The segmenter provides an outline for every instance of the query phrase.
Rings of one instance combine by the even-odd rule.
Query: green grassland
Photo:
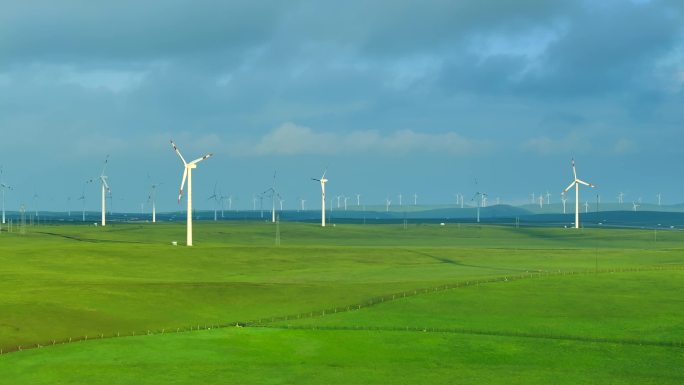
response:
[[[341,383],[684,383],[684,296],[684,232],[646,230],[525,228],[467,225],[340,225],[322,228],[314,224],[280,223],[281,246],[274,246],[276,226],[268,223],[196,222],[194,247],[171,246],[171,240],[183,244],[185,229],[181,223],[113,224],[104,228],[81,225],[29,226],[26,234],[0,233],[0,349],[9,353],[0,355],[0,383],[26,384],[91,383],[116,384],[221,383]],[[238,323],[246,327],[226,327]]]

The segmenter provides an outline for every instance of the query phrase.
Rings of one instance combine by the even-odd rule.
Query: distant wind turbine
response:
[[[108,164],[109,155],[107,155],[104,163],[102,171],[99,178],[101,185],[101,226],[106,226],[106,194],[108,191],[111,195],[111,190],[107,182],[107,178],[108,178],[105,174],[106,168]]]
[[[11,190],[13,189],[10,185],[6,184],[3,180],[3,169],[0,165],[0,189],[2,192],[2,224],[6,224],[5,203],[5,194],[6,190]]]
[[[562,192],[561,195],[561,199],[563,207],[563,214],[566,214],[566,206],[567,198],[565,192]]]
[[[151,183],[150,188],[148,196],[148,203],[151,203],[152,215],[152,223],[156,223],[156,195],[157,187],[162,184],[160,183]],[[148,175],[148,179],[152,179]]]
[[[595,186],[587,182],[580,180],[577,176],[574,158],[572,160],[572,166],[574,179],[571,183],[563,192],[564,194],[568,191],[573,187],[575,187],[575,228],[579,228],[579,185],[582,184],[594,188]]]
[[[312,180],[320,182],[321,188],[321,201],[322,205],[321,218],[321,223],[322,227],[325,227],[326,225],[325,210],[326,212],[325,199],[325,185],[328,181],[329,180],[325,178],[326,172],[327,174],[327,169],[325,169],[323,174],[320,179],[312,178]],[[331,204],[332,206],[332,202],[331,200]]]
[[[186,162],[175,143],[171,139],[171,144],[174,150],[181,160],[183,162],[184,168],[178,199],[179,205],[181,200],[184,186],[187,178],[188,187],[187,196],[187,224],[186,229],[187,235],[186,246],[193,246],[192,221],[192,170],[196,168],[198,163],[207,159],[214,154],[210,153],[192,161],[190,163]]]

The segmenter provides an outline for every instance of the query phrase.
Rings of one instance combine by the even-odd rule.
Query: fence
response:
[[[297,329],[344,330],[417,331],[519,337],[539,338],[642,345],[684,347],[684,342],[678,341],[657,341],[634,339],[618,339],[549,334],[540,334],[521,332],[503,332],[453,328],[394,327],[352,326],[316,326],[268,325],[280,322],[315,318],[338,313],[354,311],[392,301],[419,295],[500,282],[506,282],[527,279],[539,279],[551,277],[589,275],[611,273],[684,270],[684,265],[669,265],[634,268],[621,268],[575,271],[533,271],[512,275],[468,280],[426,288],[414,289],[370,298],[359,303],[336,307],[281,316],[266,317],[247,321],[235,321],[224,323],[201,324],[177,328],[150,329],[141,331],[106,333],[79,336],[8,347],[0,347],[0,355],[30,349],[37,349],[55,345],[113,338],[179,333],[202,330],[231,327],[263,327]]]

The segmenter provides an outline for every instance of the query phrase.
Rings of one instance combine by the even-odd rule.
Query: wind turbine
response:
[[[156,193],[157,187],[162,183],[152,183],[150,186],[150,190],[148,196],[148,202],[151,203],[152,211],[152,223],[156,223]],[[149,180],[149,176],[148,174],[148,178]]]
[[[343,200],[344,202],[344,210],[347,211],[347,204],[349,197],[345,196]]]
[[[301,211],[305,211],[305,204],[306,200],[302,198],[300,199],[301,207]]]
[[[471,200],[471,201],[475,200],[477,208],[476,215],[477,213],[476,219],[478,224],[480,221],[480,202],[482,201],[483,203],[486,202],[486,198],[487,194],[486,193],[476,192],[474,196]]]
[[[538,198],[540,208],[543,208],[544,198],[543,200],[543,195],[540,194]]]
[[[92,179],[91,179],[84,182],[81,196],[77,199],[82,201],[82,221],[85,222],[85,208],[86,203],[85,190],[85,185],[92,182]]]
[[[213,193],[214,194],[207,198],[209,200],[214,200],[214,221],[217,221],[217,206],[219,202],[219,197],[216,190],[217,186],[217,182],[216,181],[214,188]]]
[[[360,206],[360,198],[361,194],[357,193],[356,195],[357,199],[357,207]]]
[[[595,186],[587,182],[578,179],[576,171],[574,157],[572,160],[572,166],[574,179],[571,183],[563,192],[564,194],[568,191],[573,187],[575,187],[575,228],[579,228],[579,185],[582,184],[594,188]]]
[[[389,208],[391,204],[391,201],[388,196],[386,199],[386,210],[388,213],[389,209]]]
[[[561,199],[563,206],[563,214],[566,214],[566,206],[567,198],[565,192],[562,192],[561,195]]]
[[[3,180],[3,169],[4,168],[0,167],[0,190],[2,190],[2,224],[6,224],[5,207],[5,191],[8,190],[12,190],[13,188],[9,185],[4,183]]]
[[[638,207],[640,207],[640,203],[639,205],[638,203],[633,201],[632,203],[633,205],[633,211],[636,211],[634,212],[638,211]]]
[[[272,202],[272,223],[276,223],[275,206],[275,201],[278,196],[278,198],[280,197],[276,189],[276,172],[274,172],[273,178],[273,182],[272,187],[266,190],[261,194],[263,195],[267,193],[268,193],[272,194],[270,195]]]
[[[547,189],[546,198],[547,196],[547,200],[546,204],[549,205],[550,205],[550,198],[551,194],[550,194]]]
[[[102,171],[99,177],[101,184],[101,226],[106,226],[106,194],[108,191],[111,195],[111,190],[107,183],[107,178],[108,178],[105,174],[106,169],[108,162],[109,155],[107,155],[104,163]]]
[[[417,193],[414,193],[414,206],[417,206]]]
[[[327,171],[327,169],[325,169],[323,174],[321,178],[319,179],[312,178],[312,180],[320,182],[322,194],[322,218],[321,216],[322,222],[322,227],[326,227],[325,212],[326,208],[325,203],[325,185],[328,181],[329,180],[325,178],[325,175]],[[361,196],[357,194],[357,197]]]
[[[657,193],[659,194],[656,194],[658,201],[658,206],[661,206],[661,193]]]
[[[398,195],[399,201],[399,205],[401,208],[402,204],[402,194],[400,193]]]
[[[588,201],[585,201],[584,205],[585,209],[585,213],[588,213],[588,208],[589,206]]]
[[[39,216],[37,208],[37,201],[39,197],[39,196],[35,190],[34,191],[33,199],[34,205],[34,209],[36,220],[39,221]]]
[[[211,153],[187,163],[181,154],[175,143],[171,140],[172,147],[183,163],[184,169],[178,199],[179,205],[181,200],[184,186],[187,178],[188,185],[187,198],[187,237],[186,246],[193,246],[192,231],[192,170],[196,168],[198,163],[211,157],[213,154]]]

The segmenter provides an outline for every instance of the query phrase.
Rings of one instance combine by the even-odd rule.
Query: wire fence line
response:
[[[673,264],[656,266],[625,268],[612,268],[571,271],[556,270],[552,271],[530,271],[523,273],[486,278],[472,279],[423,288],[414,289],[373,297],[358,303],[280,316],[264,317],[257,319],[245,321],[234,321],[222,323],[207,323],[175,328],[149,329],[138,331],[99,333],[30,343],[25,345],[5,346],[0,346],[0,355],[31,349],[38,349],[58,345],[96,340],[126,337],[131,337],[178,333],[234,327],[263,327],[282,328],[283,326],[271,325],[275,323],[322,317],[339,313],[355,311],[389,302],[411,297],[461,288],[476,287],[482,284],[487,284],[532,279],[538,279],[568,276],[581,276],[612,273],[684,270],[684,265]],[[444,332],[477,334],[562,339],[571,339],[594,342],[608,342],[666,346],[682,346],[682,342],[664,342],[626,339],[622,340],[603,338],[593,338],[585,337],[544,335],[531,333],[506,332],[502,334],[498,332],[451,328],[402,328],[358,327],[353,326],[347,327],[341,326],[331,327],[315,326],[296,326],[286,325],[285,328],[298,329],[309,329],[342,328],[339,330],[381,330],[412,331],[416,330]]]
[[[646,340],[647,339],[624,338],[594,337],[573,335],[554,333],[536,333],[513,331],[503,331],[461,328],[421,327],[367,326],[323,325],[286,325],[282,326],[270,325],[261,325],[256,327],[274,329],[299,330],[345,331],[370,331],[405,332],[443,333],[509,337],[546,339],[617,344],[684,348],[684,341]]]

